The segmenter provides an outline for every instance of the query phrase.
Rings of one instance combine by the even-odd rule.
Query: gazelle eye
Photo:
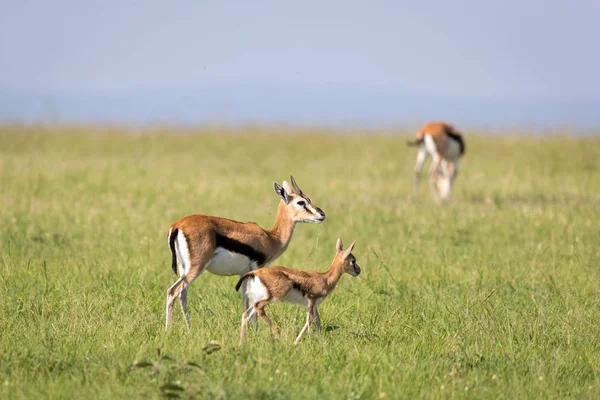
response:
[[[306,203],[304,202],[306,201],[301,201],[303,200],[299,201],[298,200],[297,205],[304,207]]]

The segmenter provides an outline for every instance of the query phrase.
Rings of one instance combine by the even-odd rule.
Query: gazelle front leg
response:
[[[185,320],[188,331],[191,328],[188,311],[187,310],[187,300],[188,286],[186,286],[181,290],[180,301],[182,310]]]
[[[310,325],[313,321],[314,310],[315,304],[313,300],[309,298],[308,303],[309,301],[307,308],[307,320],[303,328],[296,339],[295,338],[294,345],[295,345],[299,342],[303,335],[307,330],[309,330]]]
[[[313,313],[315,328],[316,326],[316,330],[319,334],[321,331],[321,322],[317,307],[315,304],[314,309],[314,313]]]
[[[437,175],[442,159],[439,155],[440,154],[436,154],[432,156],[433,160],[429,170],[429,184],[432,191],[436,200],[440,197],[439,196],[436,180],[437,182]]]
[[[454,179],[455,167],[453,161],[449,161],[443,160],[441,164],[441,175],[442,179],[438,180],[437,184],[438,190],[440,194],[442,200],[448,200],[451,195],[452,184]]]
[[[190,330],[191,326],[188,312],[187,307],[187,299],[188,289],[189,285],[185,285],[181,292],[181,294],[179,297],[180,302],[182,311],[186,324],[188,331]],[[186,265],[185,261],[179,264],[180,278],[183,279],[186,274]],[[176,247],[180,247],[177,244]]]

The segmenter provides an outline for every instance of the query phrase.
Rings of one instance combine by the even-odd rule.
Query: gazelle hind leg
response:
[[[182,291],[180,297],[179,296],[182,311],[183,313],[188,331],[191,328],[189,316],[187,309],[187,300],[188,286],[186,286]]]
[[[248,279],[247,279],[242,282],[241,290],[242,306],[242,307],[244,311],[248,309],[250,306],[250,299],[249,299],[247,291]],[[253,314],[251,318],[252,318],[254,327],[256,330],[257,326],[257,318],[256,314]]]
[[[187,311],[187,285],[185,279],[186,274],[190,267],[190,256],[188,243],[184,234],[180,230],[174,240],[172,251],[174,250],[174,254],[179,268],[180,278],[167,290],[166,313],[166,321],[165,330],[167,330],[172,320],[173,311],[175,299],[179,297],[183,314],[186,322],[186,326],[190,329],[189,317]],[[180,290],[181,295],[172,295],[176,290]],[[181,286],[182,286],[182,289],[177,289]]]
[[[256,314],[262,318],[269,326],[274,333],[277,333],[279,329],[278,328],[272,321],[266,313],[264,309],[267,305],[271,303],[273,300],[269,300],[265,299],[257,302],[253,306],[256,311]]]
[[[207,266],[211,258],[206,256],[201,258],[197,265],[192,265],[167,291],[166,320],[165,330],[167,330],[172,320],[173,309],[175,300],[182,295],[182,291],[186,290],[185,297],[185,312],[187,312],[187,287],[203,273]],[[182,298],[182,310],[184,306],[184,301]]]
[[[246,332],[246,326],[249,320],[256,312],[254,306],[250,306],[242,315],[242,318],[240,332],[240,346],[245,338]]]
[[[176,297],[174,294],[175,288],[179,286],[184,278],[180,278],[167,290],[166,313],[166,320],[165,331],[167,331],[172,319],[174,304]]]

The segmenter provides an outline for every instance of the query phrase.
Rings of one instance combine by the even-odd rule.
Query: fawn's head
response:
[[[349,274],[355,277],[360,274],[361,270],[356,261],[356,257],[352,253],[356,240],[344,251],[343,246],[341,239],[338,237],[336,245],[336,255],[333,262],[337,262],[341,263],[344,272]]]
[[[276,181],[274,184],[274,189],[285,205],[287,211],[291,218],[294,222],[311,223],[322,223],[325,219],[325,214],[320,208],[313,204],[311,200],[298,186],[292,175],[291,177],[291,186],[285,180],[280,186]]]

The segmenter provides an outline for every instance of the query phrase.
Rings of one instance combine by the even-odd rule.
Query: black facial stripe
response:
[[[221,247],[229,251],[236,253],[241,254],[247,257],[251,260],[256,262],[260,267],[264,264],[266,260],[266,256],[262,253],[256,250],[250,246],[237,240],[218,234],[216,236],[216,246]]]

